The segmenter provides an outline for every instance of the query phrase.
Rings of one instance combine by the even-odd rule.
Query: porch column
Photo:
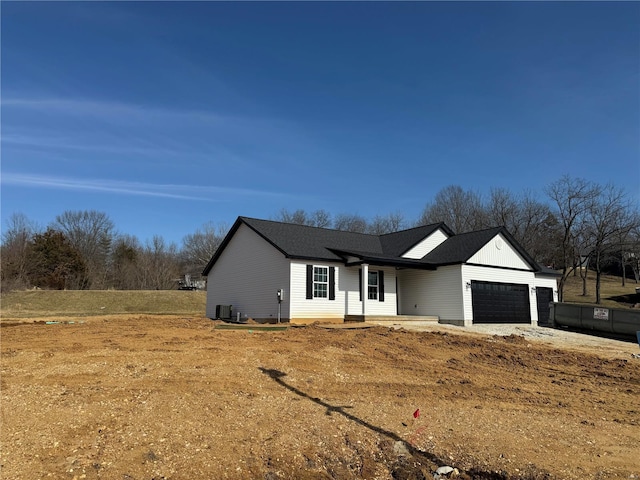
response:
[[[366,305],[368,297],[368,264],[364,263],[362,265],[362,278],[361,285],[362,293],[361,291],[362,305],[362,312],[363,318],[366,314]]]

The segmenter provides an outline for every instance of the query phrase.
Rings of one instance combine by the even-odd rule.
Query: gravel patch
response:
[[[429,324],[425,325],[393,325],[397,329],[402,328],[415,331],[439,331],[459,334],[493,336],[520,336],[532,341],[548,343],[548,344],[580,349],[580,347],[601,349],[605,355],[612,356],[635,357],[640,351],[640,346],[632,340],[624,340],[605,337],[593,334],[570,331],[556,328],[517,324],[481,324],[464,327],[442,324]]]

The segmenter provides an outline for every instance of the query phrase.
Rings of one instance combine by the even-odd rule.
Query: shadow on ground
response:
[[[449,465],[443,459],[431,452],[419,450],[396,434],[366,421],[347,411],[352,406],[333,405],[317,397],[311,396],[294,386],[289,384],[284,380],[287,374],[276,369],[258,367],[261,372],[269,377],[282,387],[299,396],[315,403],[325,408],[325,415],[338,414],[394,442],[400,442],[414,459],[425,460],[432,465],[439,466]],[[401,457],[393,469],[392,475],[394,479],[424,479],[433,477],[426,477],[422,469],[413,462],[409,462]],[[474,468],[465,472],[461,472],[457,479],[464,480],[470,479],[479,480],[513,480],[520,477],[513,477],[497,472],[489,472]],[[552,478],[546,473],[540,472],[535,474],[529,473],[526,479],[535,480],[546,480]]]

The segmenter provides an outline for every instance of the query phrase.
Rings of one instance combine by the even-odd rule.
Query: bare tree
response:
[[[292,212],[284,208],[283,208],[275,218],[275,220],[280,222],[324,228],[331,228],[331,216],[327,211],[320,209],[309,213],[302,209],[299,209]]]
[[[334,228],[338,230],[347,231],[357,233],[366,233],[368,229],[368,225],[367,220],[363,217],[359,215],[355,214],[340,214],[335,217],[334,224]]]
[[[638,277],[633,269],[633,261],[635,257],[635,250],[640,250],[640,245],[637,245],[640,240],[640,212],[631,210],[628,215],[629,230],[624,229],[618,232],[615,240],[618,259],[621,269],[622,277],[621,281],[623,288],[626,284],[626,270],[627,264],[631,266],[638,284]]]
[[[24,288],[29,286],[29,281],[27,273],[27,264],[28,250],[30,242],[39,229],[22,213],[14,213],[7,219],[6,226],[2,233],[2,243],[0,251],[0,262],[1,283],[3,291],[15,288]]]
[[[212,222],[207,222],[193,233],[187,235],[183,238],[182,255],[188,273],[195,274],[200,274],[224,239],[229,229],[226,223],[215,224]]]
[[[558,221],[548,204],[540,202],[530,192],[526,192],[519,198],[519,210],[517,232],[516,237],[525,250],[529,253],[539,262],[549,265],[555,263],[555,252],[553,245],[552,239],[557,236],[557,231]]]
[[[559,284],[558,293],[559,301],[563,300],[564,287],[568,276],[577,266],[575,260],[577,255],[581,253],[576,251],[576,239],[578,235],[578,228],[581,224],[581,220],[586,214],[594,199],[599,193],[597,186],[582,179],[576,179],[566,175],[545,188],[545,192],[552,202],[555,209],[555,215],[559,223],[559,231],[557,248],[560,252],[562,272]]]
[[[395,232],[403,229],[406,223],[403,214],[400,212],[395,212],[384,216],[378,215],[371,221],[368,227],[368,233],[379,235]]]
[[[418,221],[418,225],[424,225],[441,222],[445,223],[457,233],[463,233],[483,228],[487,225],[485,214],[480,195],[472,191],[465,191],[459,186],[453,185],[444,188],[437,193],[433,201],[426,205],[421,216]]]
[[[168,245],[160,235],[154,235],[151,241],[147,241],[139,255],[137,263],[138,266],[137,270],[139,278],[139,288],[143,289],[160,290],[166,290],[176,287],[176,282],[181,273],[177,247],[174,243]]]
[[[626,253],[624,254],[626,262],[630,265],[634,274],[635,282],[637,285],[640,281],[640,225],[636,224],[636,226],[631,230],[628,243],[626,249]]]
[[[421,217],[417,223],[421,225],[443,221],[455,231],[461,233],[490,227],[503,226],[512,234],[518,243],[538,261],[547,265],[555,263],[555,253],[550,243],[549,239],[557,234],[557,221],[550,207],[537,199],[529,190],[519,194],[515,194],[505,188],[492,188],[488,200],[484,202],[479,194],[472,191],[466,191],[458,186],[450,186],[438,192],[433,201],[426,206]]]
[[[579,216],[573,236],[574,264],[573,272],[575,277],[577,272],[581,278],[582,286],[582,296],[588,296],[588,281],[589,266],[592,260],[594,239],[592,230],[589,226],[587,215]]]
[[[52,227],[62,232],[74,248],[78,249],[84,260],[87,267],[88,288],[103,288],[107,287],[108,261],[114,236],[114,225],[106,213],[93,210],[67,211],[57,217]]]
[[[322,209],[313,211],[310,216],[309,225],[321,228],[330,228],[332,225],[332,219],[330,213]]]
[[[590,204],[586,216],[587,230],[593,242],[593,256],[596,275],[596,303],[601,304],[601,293],[600,289],[603,257],[616,246],[615,238],[621,235],[627,235],[634,227],[634,217],[629,199],[625,191],[620,189],[612,184],[608,184],[598,189],[598,194]]]
[[[491,188],[490,195],[487,206],[485,208],[488,226],[504,226],[512,234],[517,238],[520,227],[520,212],[521,208],[517,197],[505,188]]]
[[[292,212],[285,208],[283,208],[276,217],[275,220],[280,222],[294,224],[303,225],[307,225],[308,220],[308,216],[306,211],[302,209],[299,209]]]

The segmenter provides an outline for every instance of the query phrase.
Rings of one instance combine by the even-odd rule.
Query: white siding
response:
[[[334,319],[344,318],[344,297],[338,286],[343,280],[343,272],[340,263],[315,262],[311,261],[307,262],[292,260],[290,264],[291,289],[290,296],[291,314],[290,318],[308,319],[317,318],[323,319],[336,318]],[[331,267],[335,267],[336,295],[335,301],[327,298],[322,298],[306,299],[306,264]]]
[[[384,271],[384,301],[374,300],[369,300],[366,296],[368,291],[365,284],[366,315],[370,315],[393,316],[397,314],[396,274],[395,268],[388,268],[373,266],[369,266],[369,271]],[[356,271],[356,284],[355,295],[352,295],[360,307],[360,315],[362,312],[362,307],[359,301],[358,284],[358,274]]]
[[[556,302],[558,301],[558,292],[557,290],[558,286],[557,281],[557,277],[554,277],[546,275],[535,275],[535,287],[542,287],[551,288],[553,291],[553,301]]]
[[[343,265],[342,270],[343,274],[340,280],[336,285],[336,295],[340,294],[343,299],[343,308],[347,315],[362,315],[362,304],[360,300],[359,289],[359,271],[360,267],[344,267]],[[385,277],[385,290],[388,282]]]
[[[304,319],[318,318],[323,319],[338,318],[342,319],[346,315],[362,315],[362,305],[359,294],[359,267],[346,267],[342,264],[338,263],[294,261],[291,264],[291,318]],[[306,299],[306,264],[335,266],[335,279],[336,283],[335,300],[323,298]],[[389,268],[368,267],[372,270],[384,270],[384,277],[385,297],[384,302],[373,300],[367,300],[366,308],[366,315],[396,315],[396,292],[395,269]]]
[[[414,270],[399,270],[399,283],[400,298],[399,315],[431,315],[438,316],[441,321],[462,321],[464,314],[462,306],[462,298],[463,294],[460,265],[439,267],[436,271]]]
[[[531,270],[530,266],[511,245],[501,234],[498,234],[467,261],[467,263],[496,266],[508,268],[514,268]]]
[[[403,258],[417,259],[421,259],[430,252],[447,239],[448,237],[442,229],[438,229],[402,255]]]
[[[472,294],[470,286],[466,285],[473,280],[503,283],[524,284],[528,286],[531,318],[533,324],[537,324],[537,311],[536,292],[531,288],[536,285],[534,272],[512,270],[497,268],[488,268],[480,266],[468,265],[462,265],[462,283],[464,290],[463,301],[465,325],[471,325],[473,320],[472,303]]]
[[[207,284],[207,316],[214,319],[216,304],[233,305],[233,310],[249,317],[258,319],[277,318],[278,306],[276,293],[279,288],[285,288],[285,300],[282,304],[282,318],[289,318],[289,260],[280,252],[244,224],[241,225],[209,273]]]

